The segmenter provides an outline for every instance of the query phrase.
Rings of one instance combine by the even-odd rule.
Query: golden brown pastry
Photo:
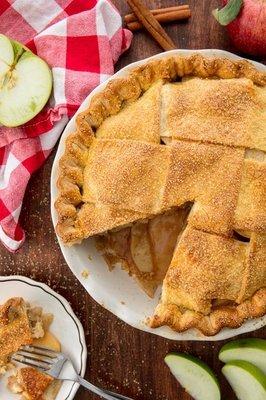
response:
[[[162,299],[151,322],[152,326],[168,325],[179,332],[194,326],[207,335],[213,335],[225,326],[237,327],[245,320],[265,313],[265,264],[264,259],[266,227],[266,73],[259,71],[247,61],[235,61],[224,58],[207,58],[196,54],[188,57],[173,56],[152,61],[130,71],[128,76],[112,80],[104,90],[93,98],[88,109],[77,116],[77,130],[66,139],[66,151],[60,161],[58,184],[59,194],[55,204],[58,214],[57,232],[67,246],[78,243],[90,236],[99,235],[98,244],[110,267],[120,263],[137,281],[151,297],[164,277]],[[227,286],[236,275],[234,288]],[[169,247],[165,246],[165,238],[169,238]],[[208,286],[203,277],[209,277]],[[164,225],[170,216],[171,223]],[[215,267],[209,264],[215,260]]]
[[[246,318],[264,315],[266,311],[266,290],[261,288],[266,287],[266,272],[265,268],[266,254],[266,236],[252,235],[250,242],[241,242],[231,238],[227,238],[197,230],[188,226],[181,238],[176,249],[170,266],[164,281],[161,300],[150,323],[152,327],[157,327],[165,324],[180,332],[192,327],[198,328],[206,335],[213,335],[224,326],[235,328],[241,325]]]
[[[25,367],[27,368],[22,368],[17,371],[16,375],[10,377],[8,384],[9,389],[14,393],[21,394],[22,398],[28,400],[44,400],[45,393],[48,388],[53,381],[53,378],[47,375],[42,373],[35,369],[30,367]]]
[[[97,138],[106,139],[128,139],[145,141],[149,142],[160,143],[160,98],[162,85],[163,81],[158,81],[150,88],[136,101],[131,103],[123,108],[120,112],[107,118],[99,127],[97,131]]]
[[[266,151],[266,140],[265,136],[266,122],[266,89],[255,86],[251,80],[246,78],[235,79],[207,79],[193,78],[184,82],[175,84],[169,83],[164,85],[162,91],[162,108],[163,122],[161,128],[161,137],[170,137],[174,140],[179,139],[207,142],[239,147],[254,148]]]
[[[2,365],[8,361],[10,355],[15,352],[23,345],[31,344],[33,340],[32,329],[35,329],[31,325],[28,314],[27,306],[22,298],[11,298],[4,304],[0,306],[0,362]]]

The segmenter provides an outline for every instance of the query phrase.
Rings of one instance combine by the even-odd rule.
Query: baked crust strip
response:
[[[67,138],[65,152],[59,163],[59,178],[57,183],[59,191],[59,196],[55,203],[55,207],[58,213],[58,223],[56,229],[58,234],[66,244],[72,244],[81,241],[84,237],[83,228],[79,226],[78,215],[82,200],[83,173],[89,152],[89,148],[93,139],[96,130],[107,117],[118,113],[124,105],[137,100],[157,79],[163,79],[167,81],[175,81],[185,76],[197,76],[202,78],[213,77],[230,79],[244,77],[251,79],[257,85],[262,86],[266,85],[266,73],[257,71],[253,65],[246,60],[235,61],[224,58],[207,58],[197,54],[187,57],[175,56],[152,61],[134,69],[125,77],[116,79],[108,83],[105,89],[100,93],[94,96],[88,108],[77,116],[77,131]]]

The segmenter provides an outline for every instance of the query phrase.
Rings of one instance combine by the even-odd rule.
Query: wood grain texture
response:
[[[43,167],[35,175],[31,180],[26,194],[22,212],[21,223],[26,231],[27,239],[21,250],[16,254],[10,254],[1,246],[0,251],[0,275],[21,274],[46,283],[69,300],[74,310],[84,326],[88,349],[88,357],[86,378],[96,384],[132,397],[136,400],[189,400],[190,396],[185,393],[170,374],[163,361],[165,355],[170,351],[188,352],[204,360],[218,375],[222,388],[222,399],[235,400],[235,396],[220,372],[222,364],[218,360],[217,356],[220,348],[224,342],[207,343],[195,342],[173,342],[134,329],[119,320],[92,300],[71,272],[64,261],[55,237],[50,215],[50,174],[55,151]],[[211,10],[219,5],[219,1],[190,1],[186,0],[178,4],[189,4],[193,15],[188,22],[167,25],[166,29],[178,48],[198,49],[203,48],[217,48],[233,51],[227,39],[224,28],[219,27],[211,14]],[[155,54],[162,51],[148,34],[142,31],[135,34],[131,49],[122,56],[116,67],[118,69],[132,62]],[[177,5],[175,0],[163,1],[145,1],[150,8],[156,8]],[[97,400],[97,397],[80,388],[75,400]],[[124,0],[113,0],[123,16],[131,11]],[[265,338],[266,329],[262,329],[245,336]]]

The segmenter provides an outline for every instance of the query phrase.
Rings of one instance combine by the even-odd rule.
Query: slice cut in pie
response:
[[[153,297],[158,286],[162,283],[171,261],[178,237],[183,228],[190,208],[188,206],[176,209],[173,209],[149,219],[137,222],[131,226],[117,230],[108,231],[105,235],[98,236],[96,239],[97,246],[99,250],[103,255],[111,271],[116,264],[122,264],[123,269],[136,279],[139,284],[150,297]]]
[[[88,108],[77,116],[77,130],[67,137],[65,152],[60,161],[58,182],[59,196],[55,204],[58,214],[57,232],[67,246],[77,243],[91,236],[96,236],[97,245],[111,269],[118,263],[132,275],[149,296],[153,296],[157,287],[163,282],[161,301],[150,320],[151,327],[167,325],[178,331],[195,327],[206,335],[214,335],[224,327],[239,327],[246,319],[264,315],[266,311],[266,135],[266,73],[259,71],[249,62],[217,58],[206,58],[196,54],[189,57],[174,56],[153,61],[130,71],[128,76],[112,80],[102,92],[93,97]]]
[[[60,383],[52,378],[29,367],[17,369],[15,365],[10,361],[12,354],[19,350],[21,346],[31,344],[52,349],[56,351],[60,351],[60,345],[57,339],[48,330],[53,318],[52,314],[44,314],[41,307],[32,307],[21,298],[10,298],[7,302],[0,306],[0,365],[1,373],[4,374],[10,369],[14,370],[14,374],[8,377],[8,388],[14,393],[21,394],[22,399],[33,400],[54,400],[60,387]]]

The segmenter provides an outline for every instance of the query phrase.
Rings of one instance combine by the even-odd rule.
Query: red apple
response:
[[[243,0],[243,4],[238,14],[234,20],[227,25],[228,32],[233,45],[242,52],[255,56],[266,56],[266,0]],[[228,0],[222,0],[224,5],[228,4]]]

